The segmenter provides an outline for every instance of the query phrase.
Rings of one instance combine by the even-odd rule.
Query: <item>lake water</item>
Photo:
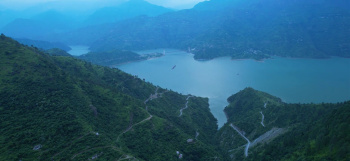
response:
[[[208,97],[211,111],[218,120],[219,128],[227,121],[223,112],[224,107],[228,105],[227,98],[245,88],[249,87],[269,93],[280,98],[284,101],[290,103],[303,103],[340,102],[350,100],[350,59],[341,58],[323,59],[301,59],[279,58],[269,59],[262,62],[251,60],[231,60],[228,56],[207,61],[197,61],[193,59],[193,55],[185,52],[173,50],[166,50],[166,55],[162,57],[143,61],[130,63],[117,66],[121,70],[144,79],[156,85],[176,91],[183,94],[193,94],[197,96]],[[158,52],[163,52],[163,50],[158,50]],[[141,53],[148,53],[144,51]]]
[[[70,46],[71,50],[67,52],[70,54],[74,56],[78,56],[89,53],[90,52],[89,47],[90,46]]]

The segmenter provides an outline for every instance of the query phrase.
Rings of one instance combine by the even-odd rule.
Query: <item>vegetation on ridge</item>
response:
[[[263,92],[257,91],[251,88],[247,88],[228,98],[229,104],[224,110],[228,117],[228,122],[219,131],[217,136],[220,141],[220,146],[225,149],[232,159],[237,160],[319,160],[327,159],[346,160],[350,159],[349,151],[350,141],[347,133],[350,129],[350,120],[344,116],[349,113],[350,106],[350,102],[335,104],[288,104],[283,102],[278,98]],[[231,124],[237,127],[250,141],[250,145],[248,153],[248,157],[244,157],[244,152],[247,142],[239,133],[232,128]]]
[[[163,56],[164,55],[160,53],[156,53],[140,55],[134,52],[129,51],[115,50],[111,50],[113,51],[103,52],[90,52],[86,54],[77,57],[77,58],[90,62],[94,64],[106,66],[113,66],[119,64],[131,62],[133,61],[137,61],[149,59],[151,58]]]
[[[195,124],[190,120],[183,122],[182,127],[170,119],[164,118],[164,115],[175,115],[167,109],[154,104],[151,108],[155,110],[159,109],[160,113],[153,113],[145,108],[149,105],[144,103],[158,88],[119,70],[94,65],[71,57],[56,57],[50,56],[34,48],[24,46],[11,39],[1,35],[0,40],[0,122],[0,160],[85,160],[95,157],[104,160],[122,159],[131,157],[140,160],[177,160],[176,151],[181,151],[184,160],[203,160],[207,158],[221,155],[215,149],[214,145],[208,143],[200,137],[192,144],[187,143],[187,139],[194,138],[197,128],[204,136],[207,130],[213,131],[217,130],[216,121],[210,112],[205,98],[197,98],[200,104],[191,104],[191,108],[197,109],[197,113],[207,117],[216,126],[209,126],[205,124]],[[182,108],[180,104],[185,105],[185,97],[170,90],[159,99],[152,100],[148,102],[156,101],[163,105],[168,105],[163,101],[178,102],[178,111]],[[187,110],[183,116],[188,115]],[[212,130],[206,128],[212,127]]]

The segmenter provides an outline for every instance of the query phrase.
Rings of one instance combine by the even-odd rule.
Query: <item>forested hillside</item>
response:
[[[212,140],[208,139],[217,129],[216,120],[212,115],[208,107],[207,99],[195,97],[188,97],[150,84],[116,69],[98,66],[71,57],[57,56],[50,56],[34,48],[24,46],[11,39],[1,35],[0,40],[0,121],[0,160],[86,160],[96,158],[103,160],[115,160],[128,158],[134,160],[177,160],[176,150],[182,153],[184,160],[204,160],[211,157],[222,157],[214,145]],[[184,110],[180,116],[180,110],[188,103],[188,109]],[[187,140],[192,138],[193,142],[188,143]]]
[[[91,159],[108,160],[179,160],[178,150],[182,155],[182,160],[321,160],[350,160],[350,152],[350,122],[349,118],[350,102],[331,104],[327,103],[317,104],[288,104],[283,102],[277,97],[249,88],[244,89],[228,98],[229,105],[225,109],[228,121],[223,127],[218,130],[217,121],[211,113],[209,108],[208,99],[189,95],[182,95],[173,91],[152,85],[136,77],[125,73],[117,69],[99,66],[68,56],[51,56],[33,47],[29,47],[21,44],[1,34],[0,42],[0,160],[87,160]]]
[[[228,118],[228,122],[218,132],[217,137],[220,141],[220,145],[233,160],[330,160],[347,160],[350,158],[349,151],[350,142],[348,133],[350,129],[350,120],[344,116],[349,114],[350,102],[334,104],[288,104],[283,102],[278,98],[263,92],[257,91],[251,88],[247,88],[228,98],[230,104],[224,110]]]
[[[294,128],[285,134],[269,144],[266,144],[252,151],[253,155],[247,159],[250,160],[273,160],[278,158],[282,160],[341,160],[345,161],[350,159],[350,138],[349,134],[350,130],[349,124],[350,120],[349,118],[350,110],[350,102],[346,102],[335,105],[338,108],[324,115],[324,116],[305,125],[302,125]],[[334,105],[321,105],[325,107],[334,107]]]
[[[26,39],[14,39],[17,41],[22,44],[30,46],[34,46],[40,49],[47,50],[54,48],[58,48],[62,50],[67,51],[71,50],[72,49],[68,46],[64,44],[56,42],[52,42],[42,41]]]
[[[76,57],[78,58],[94,64],[106,66],[113,66],[119,64],[131,62],[135,61],[139,61],[157,57],[160,57],[164,55],[160,53],[156,53],[146,54],[140,55],[134,52],[129,51],[117,50],[111,50],[113,51],[99,52],[90,52],[86,54]]]

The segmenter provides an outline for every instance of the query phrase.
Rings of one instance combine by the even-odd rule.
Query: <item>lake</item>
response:
[[[80,46],[76,45],[78,46],[68,46],[72,49],[69,51],[68,52],[68,53],[74,56],[78,56],[89,53],[90,52],[89,47],[90,46]]]
[[[223,112],[224,107],[228,105],[227,98],[232,95],[247,87],[252,87],[255,89],[269,93],[280,98],[287,103],[310,103],[333,102],[340,102],[350,100],[350,59],[341,58],[321,59],[301,59],[283,58],[277,57],[260,62],[253,60],[231,60],[228,56],[206,61],[197,61],[193,59],[193,55],[185,52],[167,49],[165,56],[144,61],[123,64],[116,67],[126,72],[144,79],[156,85],[176,91],[183,94],[191,94],[203,97],[208,97],[211,111],[218,120],[219,128],[227,121]],[[151,51],[142,51],[141,54],[155,52],[155,50]],[[163,49],[156,51],[163,52]]]

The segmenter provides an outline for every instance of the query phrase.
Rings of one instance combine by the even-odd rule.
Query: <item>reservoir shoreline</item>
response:
[[[331,103],[342,102],[350,100],[350,83],[350,59],[344,58],[334,57],[327,59],[285,58],[277,57],[273,57],[262,62],[249,59],[239,60],[233,60],[229,57],[222,57],[205,61],[198,61],[193,58],[193,54],[181,51],[176,52],[172,50],[172,52],[166,53],[163,57],[114,66],[132,75],[138,75],[138,77],[159,86],[176,91],[185,95],[190,94],[209,98],[210,109],[213,114],[218,120],[219,128],[226,122],[226,118],[223,109],[228,105],[227,98],[232,95],[247,87],[251,87],[255,89],[269,93],[280,98],[287,103]],[[171,70],[175,64],[176,68]],[[163,52],[162,50],[157,52]]]

